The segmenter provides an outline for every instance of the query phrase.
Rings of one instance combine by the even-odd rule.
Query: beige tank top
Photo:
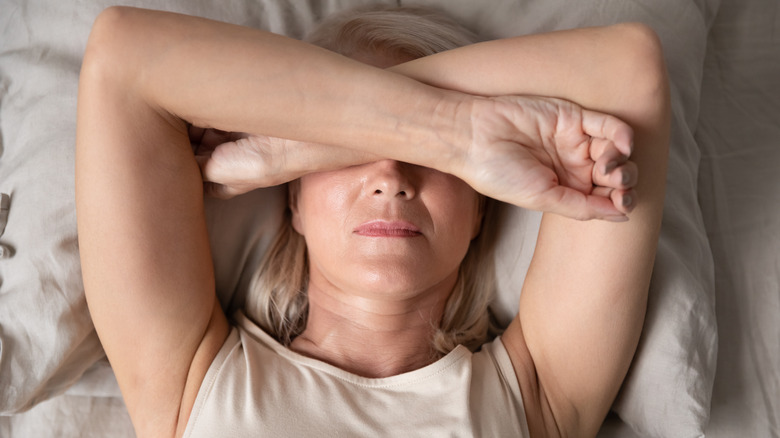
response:
[[[440,360],[418,370],[386,378],[366,378],[355,375],[321,361],[300,355],[281,345],[242,314],[238,314],[232,331],[210,367],[199,390],[184,436],[188,438],[241,437],[380,437],[391,436],[414,437],[529,437],[520,390],[510,359],[500,339],[487,344],[478,352],[472,353],[465,347],[459,346]]]

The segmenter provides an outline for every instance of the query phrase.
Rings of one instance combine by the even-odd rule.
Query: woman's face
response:
[[[453,288],[457,275],[457,271],[471,240],[478,233],[481,219],[480,202],[477,193],[459,178],[432,169],[391,160],[383,160],[340,170],[310,174],[303,177],[291,203],[294,227],[306,240],[310,264],[312,282],[323,281],[330,287],[370,294],[390,294],[395,298],[412,297],[421,292],[439,286]]]

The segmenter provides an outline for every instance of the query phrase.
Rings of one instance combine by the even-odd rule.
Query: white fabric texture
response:
[[[780,2],[760,0],[724,1],[709,38],[702,93],[702,105],[696,137],[702,151],[699,193],[706,226],[715,257],[715,285],[720,341],[720,348],[713,394],[711,422],[705,431],[708,438],[747,437],[780,437]]]
[[[619,1],[497,0],[489,2],[405,0],[401,3],[440,4],[474,30],[491,37],[633,20],[654,26],[663,42],[672,82],[674,119],[667,202],[646,327],[635,362],[614,409],[622,419],[609,418],[600,437],[651,436],[741,436],[780,436],[780,383],[778,258],[780,207],[777,203],[780,121],[780,41],[777,5],[764,0]],[[76,241],[72,178],[77,76],[83,47],[93,19],[111,1],[75,2],[5,0],[0,7],[0,190],[10,195],[7,223],[0,240],[13,256],[0,260],[0,413],[21,412],[69,388],[68,394],[40,404],[29,413],[0,419],[0,436],[132,436],[108,424],[129,426],[126,417],[112,415],[122,408],[88,316],[81,289]],[[212,201],[208,207],[220,299],[224,307],[233,310],[242,302],[241,293],[278,220],[279,191],[260,191],[229,202]],[[134,0],[128,4],[183,12],[263,28],[298,37],[323,14],[367,1],[185,0]],[[504,318],[512,314],[534,245],[539,215],[507,207],[500,216],[504,234],[496,260],[502,296],[498,308]],[[713,299],[717,291],[721,353],[715,378],[716,342]],[[712,422],[706,427],[713,377],[715,381]],[[711,242],[717,271],[713,274]]]
[[[280,344],[239,312],[236,316],[236,325],[207,372],[197,397],[184,437],[191,438],[220,436],[249,437],[262,430],[264,436],[324,436],[357,437],[394,435],[408,437],[497,437],[501,436],[528,437],[520,389],[510,359],[500,339],[485,345],[480,352],[472,353],[461,345],[438,361],[417,370],[386,378],[369,378],[358,376],[318,360],[299,355]]]

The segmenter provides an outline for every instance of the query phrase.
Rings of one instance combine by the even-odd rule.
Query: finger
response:
[[[544,210],[579,220],[585,220],[600,219],[615,222],[622,222],[628,220],[625,209],[618,209],[615,205],[611,195],[608,197],[600,196],[593,194],[588,195],[573,189],[562,186],[558,186],[548,192],[550,199],[555,200],[550,208]]]
[[[224,185],[211,182],[203,182],[203,190],[205,195],[211,197],[222,199],[229,199],[241,193],[234,192],[230,187]]]
[[[588,151],[590,159],[595,162],[600,158],[606,155],[614,158],[622,156],[626,156],[618,149],[617,149],[612,141],[608,139],[600,137],[591,137],[589,142]]]
[[[233,133],[215,129],[207,129],[203,135],[201,141],[201,145],[206,147],[212,149],[221,144],[233,141]]]
[[[636,191],[632,189],[627,190],[608,188],[610,187],[595,187],[590,195],[604,198],[610,200],[616,209],[623,213],[631,213],[637,204],[638,199]]]
[[[610,170],[606,175],[601,169],[603,166],[598,163],[594,167],[592,176],[593,184],[597,186],[601,186],[620,189],[629,189],[636,186],[639,172],[636,163],[631,161],[627,161]],[[610,167],[608,164],[606,167]]]
[[[613,141],[604,139],[591,139],[590,151],[591,158],[595,163],[594,171],[598,171],[603,175],[609,174],[612,170],[625,162],[629,159],[629,155],[627,155],[617,147]]]
[[[638,200],[636,191],[632,189],[628,190],[614,190],[611,192],[609,197],[616,209],[626,214],[630,213],[635,207]]]
[[[605,198],[610,199],[611,193],[616,189],[609,187],[596,187],[592,190],[591,195]]]
[[[633,148],[633,130],[628,124],[613,116],[589,110],[583,110],[582,115],[582,124],[584,133],[593,137],[611,140],[621,153],[627,156],[631,155]]]
[[[610,185],[603,183],[604,177],[611,174],[614,169],[626,162],[628,157],[619,150],[611,140],[600,138],[591,138],[589,148],[590,157],[594,162],[591,178],[595,185]]]

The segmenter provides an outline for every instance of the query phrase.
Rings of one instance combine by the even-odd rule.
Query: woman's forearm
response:
[[[113,79],[123,83],[177,123],[182,120],[204,127],[213,127],[228,131],[253,133],[340,146],[433,167],[444,167],[444,157],[454,152],[452,146],[464,143],[455,137],[469,135],[456,118],[464,117],[462,95],[431,87],[405,77],[368,66],[333,53],[292,39],[258,30],[177,14],[128,8],[110,8],[97,20],[85,59],[113,65]],[[427,148],[413,147],[425,143]]]
[[[614,115],[638,128],[654,126],[659,120],[648,120],[646,108],[640,103],[654,101],[666,91],[658,89],[657,51],[651,31],[641,24],[622,24],[610,26],[578,29],[491,41],[464,47],[422,58],[392,67],[387,70],[435,87],[480,96],[527,95],[555,97],[572,101],[584,107]],[[370,151],[376,155],[356,154],[348,150],[352,147],[321,150],[311,147],[289,147],[290,159],[286,161],[288,165],[301,164],[293,176],[317,169],[310,165],[313,160],[321,165],[321,170],[338,167],[346,163],[357,164],[364,162],[367,156],[392,157],[382,151]],[[634,100],[640,104],[628,104]]]
[[[623,119],[631,118],[630,109],[625,107],[626,98],[656,91],[657,53],[652,31],[642,24],[628,23],[609,26],[576,29],[489,41],[452,50],[416,60],[394,67],[390,70],[434,86],[482,96],[519,95],[532,95],[554,97],[573,101],[587,108],[615,115]]]

